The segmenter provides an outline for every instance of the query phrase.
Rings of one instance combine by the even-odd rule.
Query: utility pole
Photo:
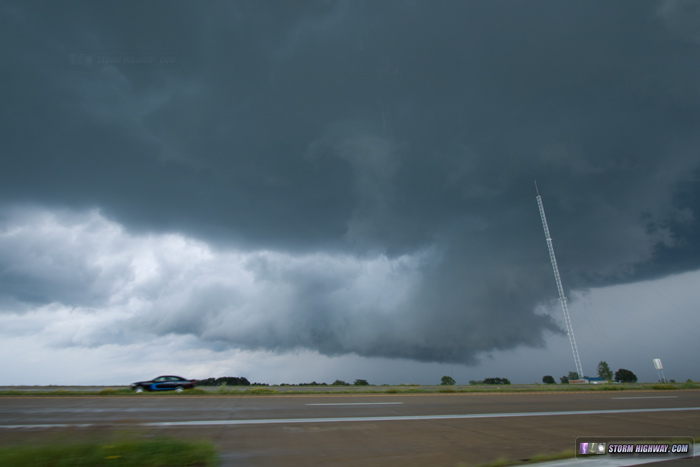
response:
[[[536,182],[535,183],[537,195],[536,199],[538,204],[540,214],[547,243],[550,259],[552,266],[559,295],[559,299],[564,316],[568,334],[572,350],[579,379],[584,378],[583,372],[568,309],[567,302],[560,276],[551,238],[541,197],[538,190]]]

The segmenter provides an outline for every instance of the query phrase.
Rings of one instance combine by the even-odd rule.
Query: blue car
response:
[[[131,384],[131,388],[137,393],[141,393],[145,391],[168,391],[172,390],[176,392],[181,392],[186,389],[195,388],[195,380],[189,380],[178,376],[166,375],[164,376],[160,376],[149,381],[138,382]]]

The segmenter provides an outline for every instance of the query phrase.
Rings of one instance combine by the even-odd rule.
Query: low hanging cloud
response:
[[[512,348],[521,344],[542,344],[541,329],[557,329],[548,317],[521,310],[521,314],[499,313],[489,306],[488,276],[470,285],[487,288],[459,305],[461,313],[451,307],[426,308],[424,289],[434,273],[439,252],[428,249],[393,258],[381,254],[367,257],[322,253],[296,255],[264,250],[254,251],[216,250],[205,243],[176,234],[132,235],[96,211],[81,212],[55,211],[34,208],[6,214],[1,230],[3,283],[14,285],[3,290],[2,313],[17,316],[6,324],[5,332],[45,334],[48,345],[91,347],[139,342],[144,336],[193,335],[204,345],[279,351],[310,349],[326,355],[353,354],[431,361],[473,362],[477,354],[495,348]],[[519,296],[516,290],[508,301]]]

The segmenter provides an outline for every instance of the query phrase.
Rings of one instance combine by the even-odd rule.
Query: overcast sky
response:
[[[700,4],[694,1],[304,1],[191,2],[0,2],[0,94],[0,384],[123,384],[168,373],[195,378],[237,376],[268,383],[369,379],[370,383],[436,383],[448,373],[461,383],[495,376],[526,384],[575,371],[536,201],[535,178],[544,202],[585,373],[592,376],[599,361],[635,372],[643,381],[656,381],[652,358],[662,358],[667,378],[700,380],[700,349]]]

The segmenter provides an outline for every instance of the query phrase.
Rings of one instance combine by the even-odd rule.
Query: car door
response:
[[[167,377],[163,376],[156,378],[152,381],[151,388],[151,390],[157,391],[162,390],[166,390],[168,389],[167,384]]]
[[[179,380],[180,379],[174,376],[168,376],[167,378],[166,387],[167,389],[174,390],[177,386],[177,384]]]

